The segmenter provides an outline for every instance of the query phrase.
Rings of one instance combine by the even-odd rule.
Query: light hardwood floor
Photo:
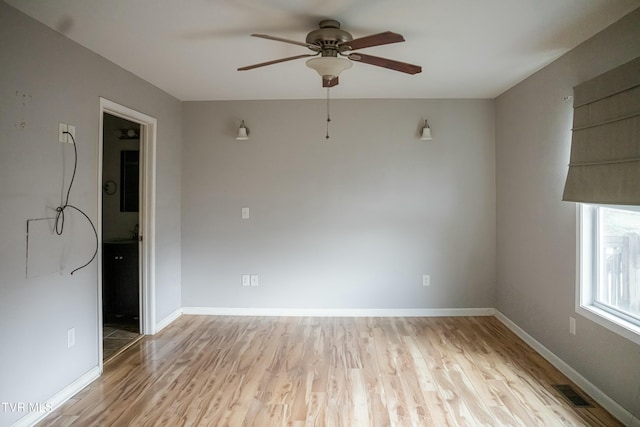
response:
[[[102,376],[42,422],[40,426],[254,426],[258,427],[361,426],[622,426],[602,408],[575,409],[553,388],[552,384],[570,384],[569,380],[493,317],[449,318],[330,318],[182,316],[156,336],[145,337],[108,364]]]

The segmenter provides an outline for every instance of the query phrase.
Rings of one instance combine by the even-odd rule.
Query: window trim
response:
[[[640,345],[640,327],[594,305],[593,296],[593,281],[596,276],[596,270],[593,247],[597,238],[597,224],[596,205],[577,203],[577,216],[576,221],[577,225],[576,284],[576,302],[575,307],[576,313],[593,321],[603,327],[630,340],[636,344]]]

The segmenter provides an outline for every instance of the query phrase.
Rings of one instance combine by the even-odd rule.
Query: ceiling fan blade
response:
[[[328,88],[336,86],[339,84],[339,77],[337,76],[332,76],[332,78],[328,79],[322,79],[323,83],[323,87],[327,87]]]
[[[238,71],[242,71],[249,70],[278,63],[302,58],[306,57],[310,57],[317,56],[317,54],[302,54],[294,56],[283,58],[266,62],[251,65],[243,67],[237,69]]]
[[[351,54],[347,56],[351,60],[385,68],[410,74],[414,74],[421,73],[422,67],[420,66],[384,58],[368,55],[358,53],[356,54]]]
[[[300,42],[283,38],[268,35],[262,34],[251,34],[252,37],[256,37],[271,40],[287,43],[301,46],[309,48],[315,50],[320,50],[319,46],[303,42]]]
[[[370,47],[393,43],[401,42],[405,41],[402,35],[389,31],[380,33],[355,39],[347,42],[341,43],[340,48],[344,50],[355,50]]]

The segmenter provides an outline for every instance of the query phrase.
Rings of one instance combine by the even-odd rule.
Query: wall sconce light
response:
[[[242,120],[241,124],[238,130],[238,133],[236,137],[236,140],[248,140],[249,138],[250,131],[249,130],[246,126],[244,120]]]
[[[420,138],[422,140],[432,140],[431,130],[427,120],[425,118],[425,122],[424,126],[421,131]]]

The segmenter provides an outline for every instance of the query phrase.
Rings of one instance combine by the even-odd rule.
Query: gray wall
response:
[[[78,214],[69,213],[66,221],[64,244],[38,236],[39,243],[52,246],[40,263],[58,266],[34,278],[26,278],[26,245],[25,232],[27,219],[51,216],[60,202],[63,176],[68,181],[71,168],[72,153],[70,145],[64,146],[57,142],[58,122],[75,124],[79,160],[77,176],[70,202],[86,211],[93,220],[97,219],[98,184],[97,173],[99,118],[99,97],[102,96],[158,118],[157,169],[157,296],[156,316],[159,321],[180,306],[180,187],[181,103],[160,90],[0,2],[0,161],[0,337],[0,402],[43,402],[98,364],[97,262],[71,276],[70,270],[86,261],[94,249],[92,230]],[[9,424],[25,414],[0,411],[0,426]],[[76,346],[67,350],[67,328],[76,328]]]
[[[572,103],[562,98],[571,95],[573,86],[640,55],[640,10],[637,10],[497,98],[496,103],[497,247],[497,308],[537,340],[561,358],[623,407],[639,416],[640,403],[637,399],[640,385],[640,347],[575,313],[576,257],[576,204],[561,201],[569,158],[572,114]],[[577,333],[574,337],[568,333],[569,315],[577,318]]]
[[[494,104],[492,100],[339,100],[331,102],[331,139],[325,141],[325,100],[301,101],[217,102],[185,102],[183,109],[183,184],[182,197],[183,303],[184,307],[287,308],[473,308],[494,306],[495,249]],[[435,139],[421,142],[417,135],[422,118],[428,117]],[[241,274],[260,274],[259,288],[242,288]],[[250,140],[242,142],[234,139],[241,118],[251,130]],[[431,287],[422,287],[422,273],[431,274]],[[241,220],[241,207],[250,207],[251,219]]]

